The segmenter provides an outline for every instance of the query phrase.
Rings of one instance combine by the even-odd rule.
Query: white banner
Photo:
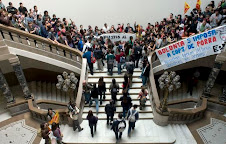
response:
[[[224,47],[225,38],[226,34],[226,26],[222,26],[215,29],[212,29],[206,32],[201,33],[188,38],[169,45],[163,48],[159,49],[155,51],[164,69],[167,69],[184,63],[204,57],[212,55],[221,53],[221,51]]]
[[[103,34],[99,36],[102,36],[105,42],[106,38],[110,39],[112,42],[121,41],[129,41],[131,36],[133,37],[133,42],[136,38],[136,34],[124,33],[111,33],[107,34]]]

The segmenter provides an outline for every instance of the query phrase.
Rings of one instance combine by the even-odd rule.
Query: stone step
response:
[[[134,100],[139,100],[138,97],[138,95],[130,95],[131,99]],[[106,97],[105,101],[107,101],[111,100],[111,95],[105,95]],[[119,95],[118,93],[117,97],[118,99],[123,95]],[[149,96],[147,96],[148,101],[149,100]],[[103,96],[102,95],[102,97],[103,97]],[[104,101],[104,100],[103,99],[103,101]]]
[[[101,106],[100,104],[99,107],[103,107],[107,104],[109,104],[109,101],[103,101]],[[116,106],[117,107],[121,107],[121,101],[116,101],[115,107]],[[132,101],[133,106],[135,104],[139,106],[140,104],[140,102],[138,101]],[[149,100],[146,102],[146,106],[151,106],[151,104]],[[95,107],[95,101],[93,101],[93,105],[92,103],[91,107]],[[88,103],[86,106],[85,104],[85,107],[89,107]]]
[[[151,106],[146,106],[143,110],[139,110],[139,108],[136,109],[141,113],[152,113],[152,109]],[[88,113],[89,110],[92,110],[93,112],[97,112],[96,111],[95,107],[89,107],[91,108],[87,107],[84,107],[83,112],[84,113]],[[99,107],[99,113],[105,113],[105,107]],[[123,111],[122,107],[117,107],[116,109],[116,113],[122,112]]]
[[[132,95],[137,95],[138,97],[138,93],[139,94],[141,90],[139,89],[129,89],[129,94]],[[109,90],[110,89],[106,89],[105,95],[106,94],[107,95],[111,95],[111,94]],[[120,95],[121,95],[123,91],[122,90],[121,88],[118,93]]]
[[[131,89],[141,89],[142,83],[133,83]],[[122,89],[123,82],[122,84],[122,82],[118,82],[120,90],[121,89]],[[111,83],[106,83],[106,89],[109,89]],[[98,83],[98,82],[97,81],[97,83]]]
[[[88,80],[89,83],[96,83],[97,85],[99,78],[93,78],[89,77]],[[142,83],[142,80],[139,78],[133,78],[132,81],[134,83]],[[119,83],[123,83],[124,81],[124,79],[122,78],[115,78],[116,82]],[[105,83],[111,83],[112,82],[112,78],[106,78],[104,79]]]
[[[188,144],[197,144],[197,143],[194,138],[187,126],[188,125],[182,124],[179,125],[182,131],[184,136],[185,136],[186,139]]]
[[[139,119],[141,120],[148,119],[150,119],[148,120],[153,119],[153,114],[151,113],[139,113]],[[106,120],[107,118],[106,119],[106,114],[102,113],[99,113],[97,116],[99,120]],[[83,120],[85,120],[87,116],[87,114],[83,114],[82,116]],[[116,113],[114,116],[114,119],[117,119],[118,115]]]
[[[102,77],[107,78],[123,78],[125,74],[125,73],[120,74],[116,73],[113,73],[112,77],[110,74],[109,76],[107,72],[100,72],[98,73],[94,73],[93,75],[89,74],[88,77],[91,78],[98,78]],[[141,73],[142,72],[134,72],[133,75],[133,77],[140,77]]]
[[[96,70],[96,68],[93,69],[94,73],[101,73],[107,72],[107,68],[105,67],[104,67],[102,72],[101,72],[98,70]],[[116,67],[113,68],[113,73],[117,73],[118,72],[118,68]],[[135,72],[141,72],[143,71],[139,68],[135,68],[134,71]],[[123,69],[122,72],[127,72],[127,70],[125,69]],[[90,74],[90,71],[89,72]]]

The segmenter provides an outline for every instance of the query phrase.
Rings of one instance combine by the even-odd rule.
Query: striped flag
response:
[[[190,7],[187,3],[186,1],[185,3],[184,10],[184,15],[190,8]]]

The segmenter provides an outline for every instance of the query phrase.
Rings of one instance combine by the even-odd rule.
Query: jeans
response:
[[[82,129],[79,124],[79,121],[77,120],[73,120],[73,129],[74,131],[78,128],[79,131],[83,130]]]
[[[89,103],[90,101],[90,93],[84,93],[86,103]]]
[[[120,140],[122,136],[122,132],[117,132],[115,131],[116,140],[118,140],[120,137]]]
[[[113,119],[114,115],[107,115],[107,124],[109,124],[109,120],[112,121],[113,121]]]
[[[105,96],[105,91],[99,91],[100,97],[100,104],[102,104],[102,96],[103,94],[103,99],[107,98]]]
[[[111,92],[111,97],[113,101],[114,105],[116,103],[117,99],[117,93],[113,92]]]
[[[99,70],[103,70],[103,65],[101,59],[97,59],[97,66]]]
[[[121,69],[122,71],[121,65],[123,64],[119,63],[118,63],[117,67],[118,65],[118,74],[121,74]]]
[[[93,105],[92,104],[92,101],[95,101],[96,107],[96,113],[98,113],[99,109],[99,102],[98,98],[93,98],[90,102],[89,106]]]
[[[93,75],[93,63],[88,63],[88,64],[90,71],[91,75]]]
[[[128,134],[130,134],[132,128],[133,130],[135,127],[135,122],[131,122],[129,121],[129,122]]]
[[[123,107],[123,116],[125,119],[126,116],[127,111],[128,113],[129,107]]]
[[[144,76],[142,76],[142,82],[143,86],[146,85],[148,77]]]
[[[92,137],[94,133],[93,131],[95,130],[96,132],[96,124],[94,125],[89,125],[90,127]]]

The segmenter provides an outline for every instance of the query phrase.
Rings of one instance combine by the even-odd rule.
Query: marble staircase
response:
[[[111,76],[107,74],[107,68],[104,67],[104,69],[102,72],[95,70],[95,65],[94,67],[94,75],[88,74],[88,82],[94,84],[92,83],[96,83],[97,84],[100,77],[104,77],[104,80],[106,84],[106,99],[104,100],[103,101],[102,105],[99,105],[99,109],[98,118],[101,120],[106,120],[106,116],[104,107],[105,107],[106,103],[107,105],[111,99],[111,95],[109,91],[109,87],[111,83],[113,78],[115,78],[117,83],[119,84],[120,90],[117,96],[117,99],[119,99],[122,95],[122,84],[124,80],[124,75],[126,71],[127,70],[123,69],[122,74],[118,75],[116,66],[113,70],[113,75]],[[131,88],[129,91],[130,96],[133,104],[137,104],[139,107],[140,103],[139,102],[138,95],[141,89],[142,84],[142,80],[139,78],[141,74],[141,70],[138,68],[137,67],[134,71],[133,78],[133,83]],[[153,115],[150,100],[148,95],[148,100],[147,100],[145,109],[141,110],[138,110],[139,112],[140,119],[144,120],[147,119],[153,119]],[[86,105],[85,106],[83,112],[83,119],[87,119],[86,118],[87,115],[89,110],[92,110],[94,114],[96,113],[95,102],[93,102],[93,104],[90,108],[88,104]],[[117,118],[117,114],[122,112],[121,102],[117,100],[116,104],[116,113],[114,117],[115,118]]]

